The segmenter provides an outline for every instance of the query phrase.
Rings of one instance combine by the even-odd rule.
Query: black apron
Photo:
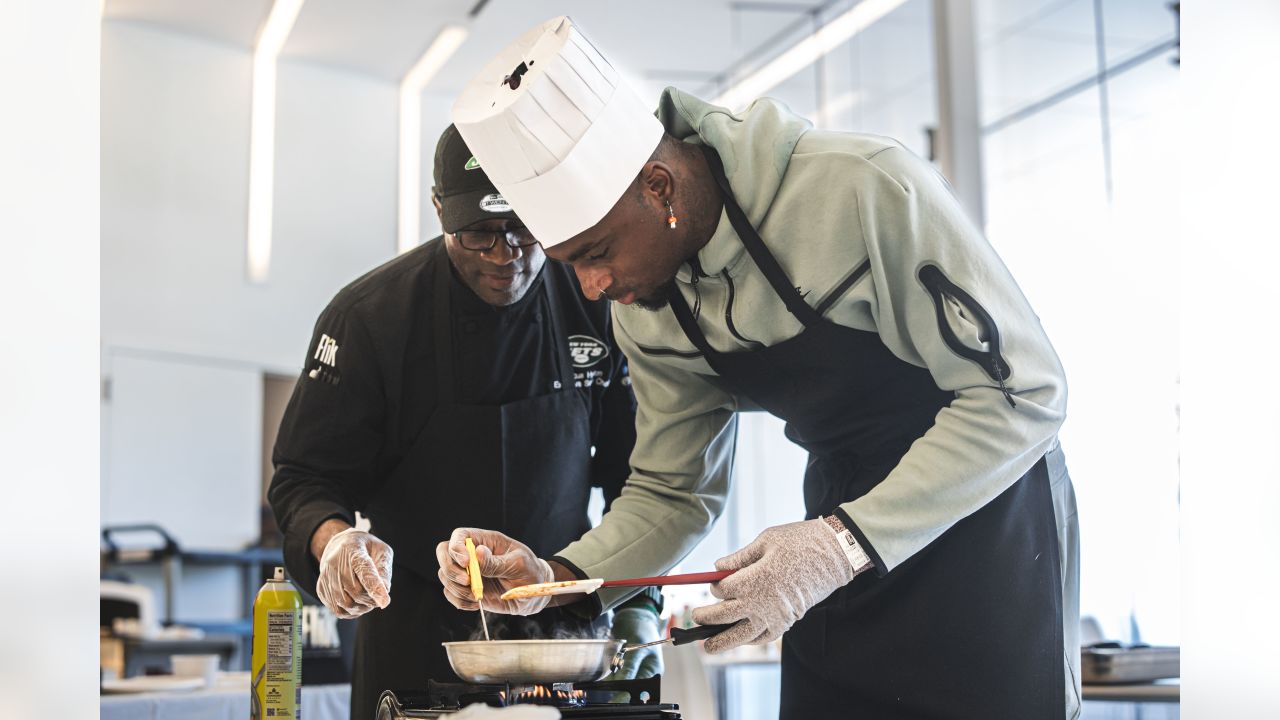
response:
[[[1046,464],[1042,458],[1013,486],[886,575],[867,571],[814,607],[782,637],[781,717],[785,720],[828,718],[960,718],[971,720],[1062,718],[1064,714],[1062,611],[1056,528]],[[716,382],[786,421],[786,436],[810,453],[803,486],[808,519],[829,515],[841,504],[860,498],[882,481],[955,396],[938,388],[928,371],[894,357],[876,334],[831,323],[806,304],[735,201],[717,154],[707,151],[732,227],[776,293],[805,329],[796,337],[763,349],[722,354],[711,348],[682,295],[673,292],[671,306],[681,327],[719,377]]]
[[[351,719],[372,719],[380,693],[388,689],[422,689],[428,680],[457,682],[441,642],[482,638],[478,613],[457,610],[446,601],[437,574],[436,545],[458,527],[496,529],[527,544],[540,557],[550,557],[590,529],[587,508],[591,488],[589,410],[586,394],[576,389],[554,272],[544,272],[538,317],[549,323],[559,351],[556,365],[559,376],[550,393],[501,405],[466,405],[455,400],[454,354],[449,294],[450,264],[442,242],[434,265],[433,320],[438,393],[437,406],[411,450],[370,501],[368,511],[373,531],[395,550],[390,606],[361,616],[356,640]],[[486,614],[492,636],[507,639],[567,635],[594,636],[598,626],[557,608],[529,617]]]

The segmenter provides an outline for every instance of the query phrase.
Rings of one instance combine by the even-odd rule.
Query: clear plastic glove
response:
[[[734,574],[711,585],[710,593],[723,602],[694,609],[693,618],[699,625],[742,623],[705,641],[704,648],[708,653],[719,653],[744,644],[763,644],[777,639],[813,606],[853,579],[855,573],[834,532],[821,518],[767,528],[746,547],[715,562],[717,570],[737,570]]]
[[[317,593],[320,600],[341,619],[353,619],[375,608],[385,608],[390,604],[393,552],[391,547],[370,533],[350,528],[336,534],[327,543],[321,556]]]
[[[471,589],[468,574],[468,554],[463,539],[471,536],[476,546],[477,560],[484,583],[483,606],[486,611],[517,615],[531,615],[541,611],[549,604],[551,596],[544,596],[504,601],[499,599],[501,594],[509,589],[525,585],[553,581],[553,573],[547,562],[537,557],[530,548],[500,532],[475,528],[457,528],[452,534],[449,541],[439,543],[436,552],[440,568],[438,576],[444,587],[445,598],[455,607],[464,610],[477,610],[478,606]]]
[[[623,640],[628,647],[664,639],[663,624],[657,612],[647,603],[639,603],[634,605],[628,604],[615,610],[610,634],[613,639]],[[660,645],[626,653],[619,668],[609,675],[605,680],[626,680],[651,677],[663,673],[663,661]]]

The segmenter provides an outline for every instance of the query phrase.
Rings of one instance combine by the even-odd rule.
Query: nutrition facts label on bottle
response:
[[[295,610],[267,611],[267,659],[266,666],[268,672],[290,672],[294,669],[293,656],[293,641],[295,629]]]

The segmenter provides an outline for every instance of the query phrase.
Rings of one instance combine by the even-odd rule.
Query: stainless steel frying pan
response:
[[[652,646],[669,643],[679,645],[710,637],[728,629],[732,625],[708,625],[687,629],[674,628],[666,639],[628,647],[621,640],[605,639],[463,641],[442,643],[454,672],[463,680],[474,683],[553,683],[595,681],[605,677],[620,665],[626,652]]]

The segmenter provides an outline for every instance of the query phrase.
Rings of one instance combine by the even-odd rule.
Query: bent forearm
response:
[[[330,518],[319,525],[312,535],[310,542],[310,551],[314,558],[319,562],[330,539],[336,534],[353,527],[344,520],[337,518]]]

